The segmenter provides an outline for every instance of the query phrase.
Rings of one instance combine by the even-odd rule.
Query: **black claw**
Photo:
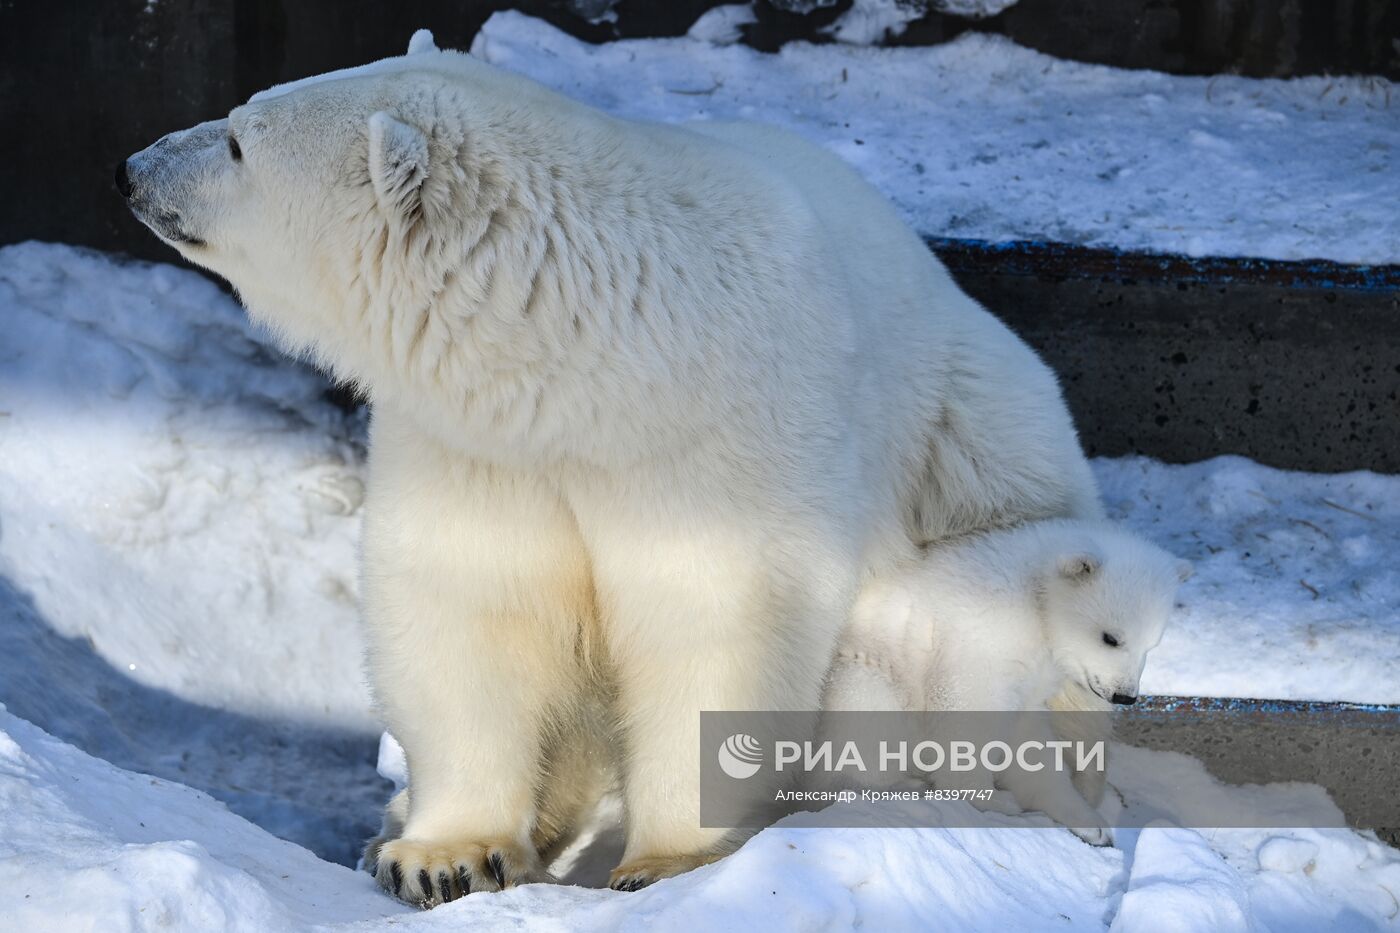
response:
[[[431,901],[433,894],[433,885],[429,874],[426,869],[422,869],[418,874],[418,880],[422,896],[425,901]]]
[[[399,896],[402,886],[402,873],[399,865],[396,861],[390,863],[389,869],[392,887],[392,892],[395,896]]]
[[[503,889],[506,887],[504,860],[500,852],[492,852],[488,858],[488,867],[499,887]]]
[[[471,876],[469,870],[464,866],[459,866],[457,873],[457,878],[463,897],[471,893]]]
[[[443,903],[446,903],[452,900],[451,887],[450,888],[451,880],[448,872],[440,872],[437,877],[437,882],[439,894]]]

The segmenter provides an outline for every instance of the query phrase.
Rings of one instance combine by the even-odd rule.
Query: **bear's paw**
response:
[[[721,856],[713,854],[650,857],[631,860],[613,870],[610,875],[609,888],[620,891],[636,891],[660,880],[678,875],[717,860]]]
[[[423,841],[400,838],[383,842],[366,862],[381,887],[404,902],[427,909],[472,893],[501,890],[522,884],[552,880],[540,864],[537,854],[510,841],[446,840]]]

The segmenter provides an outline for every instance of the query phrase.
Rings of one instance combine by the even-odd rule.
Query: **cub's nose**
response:
[[[1135,695],[1131,695],[1120,693],[1116,693],[1112,695],[1111,702],[1117,705],[1133,705],[1139,698]]]
[[[123,159],[117,166],[115,174],[115,184],[117,189],[122,196],[127,199],[131,197],[133,190],[133,186],[130,180],[128,172],[128,159]]]

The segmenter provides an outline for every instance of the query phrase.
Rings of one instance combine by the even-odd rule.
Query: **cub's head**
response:
[[[1178,586],[1192,575],[1191,565],[1126,532],[1098,525],[1075,527],[1071,524],[1063,534],[1053,535],[1047,543],[1050,554],[1041,585],[1042,611],[1054,659],[1066,676],[1106,701],[1124,705],[1135,702],[1147,653],[1159,643],[1170,614]]]

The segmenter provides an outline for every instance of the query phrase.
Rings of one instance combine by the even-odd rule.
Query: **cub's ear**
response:
[[[1178,578],[1181,583],[1188,581],[1194,574],[1194,567],[1191,562],[1183,559],[1176,562],[1176,569]]]
[[[411,35],[406,54],[410,56],[427,52],[438,51],[432,32],[426,29],[418,29]]]
[[[421,131],[400,121],[381,111],[373,114],[368,122],[368,168],[372,184],[382,208],[393,214],[407,214],[417,206],[421,186],[429,171],[429,150],[427,138]]]
[[[1062,577],[1073,582],[1083,582],[1088,580],[1096,574],[1101,566],[1102,561],[1098,555],[1085,552],[1080,552],[1061,557],[1058,564],[1058,571]]]

